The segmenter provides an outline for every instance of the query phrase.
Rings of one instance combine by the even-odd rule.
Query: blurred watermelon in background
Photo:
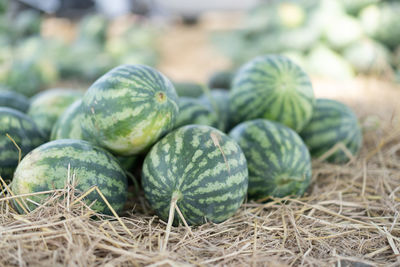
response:
[[[263,1],[257,6],[249,11],[243,22],[244,27],[234,30],[222,30],[212,32],[211,41],[217,46],[219,50],[232,60],[233,65],[237,67],[260,54],[285,54],[313,75],[344,80],[351,78],[358,74],[373,75],[391,77],[399,67],[400,60],[392,60],[396,50],[400,52],[400,1],[368,0],[340,0],[336,1],[326,0],[274,0],[270,1]]]

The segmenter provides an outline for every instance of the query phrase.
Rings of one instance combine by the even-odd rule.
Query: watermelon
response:
[[[93,186],[97,186],[109,202],[115,211],[119,212],[123,209],[127,196],[127,179],[124,172],[115,158],[108,152],[85,141],[69,139],[61,139],[43,144],[32,151],[23,159],[16,169],[12,185],[12,189],[15,194],[24,194],[64,188],[68,178],[68,165],[70,165],[70,173],[75,175],[75,190],[82,193],[87,191]],[[86,197],[88,203],[96,202],[90,207],[97,212],[111,215],[111,211],[106,205],[97,192],[93,192]],[[47,195],[38,195],[29,197],[36,202],[41,203]],[[32,210],[36,207],[31,203],[26,201],[28,205],[29,209]],[[21,211],[19,205],[15,206]]]
[[[358,153],[361,147],[362,141],[362,135],[360,126],[357,118],[354,112],[347,106],[339,101],[328,99],[317,99],[313,116],[310,122],[301,132],[301,136],[310,150],[312,157],[319,157],[335,146],[336,144],[341,143],[354,155]],[[337,163],[344,163],[350,160],[343,150],[338,150],[327,159],[328,162]]]
[[[217,115],[218,119],[218,126],[217,128],[224,132],[228,129],[230,124],[229,107],[229,93],[227,90],[219,89],[212,89],[214,90],[210,90],[209,94],[205,94],[200,97],[199,100],[204,103],[213,108],[213,109]]]
[[[69,106],[62,114],[57,120],[52,129],[50,140],[64,139],[78,139],[85,140],[84,135],[82,131],[81,124],[82,115],[81,108],[82,100],[78,99]]]
[[[34,96],[31,100],[31,104],[29,109],[27,113],[35,122],[38,126],[46,135],[49,139],[53,127],[56,122],[58,118],[73,102],[82,97],[83,93],[82,91],[70,89],[50,89],[42,92]]]
[[[194,98],[184,97],[179,97],[179,113],[175,125],[175,129],[185,125],[192,124],[207,125],[215,127],[218,125],[218,119],[217,115],[214,111],[211,106],[203,103],[199,100]]]
[[[324,30],[324,35],[326,39],[332,48],[338,50],[342,49],[355,42],[361,39],[363,32],[361,24],[357,19],[345,14],[336,17],[334,23],[329,23]]]
[[[223,89],[230,89],[231,87],[232,80],[234,76],[235,73],[232,71],[217,71],[211,75],[208,81],[208,87],[212,89],[214,88]]]
[[[91,86],[83,97],[82,108],[83,116],[81,124],[83,130],[98,144],[118,155],[126,156],[138,154],[144,151],[162,136],[173,128],[179,111],[177,94],[171,82],[162,74],[153,68],[142,65],[121,65],[111,70],[100,78]]]
[[[26,113],[29,108],[30,102],[28,98],[16,92],[8,90],[2,89],[0,86],[0,107],[8,107],[19,110],[20,111]]]
[[[18,164],[19,157],[19,153],[18,149],[12,141],[7,137],[6,133],[14,140],[21,150],[21,157],[23,157],[33,149],[46,141],[45,137],[41,131],[37,127],[30,117],[19,111],[8,107],[0,107],[0,174],[3,179],[11,180],[14,171]]]
[[[248,174],[245,156],[236,142],[220,131],[209,126],[189,125],[180,128],[170,133],[154,145],[144,160],[142,172],[142,183],[146,197],[151,206],[162,220],[167,221],[169,216],[170,201],[175,200],[187,223],[191,225],[198,225],[209,221],[217,223],[224,221],[233,215],[241,205],[246,195],[248,183]],[[181,220],[176,214],[174,220],[175,225]]]
[[[296,131],[300,131],[306,124],[311,119],[313,107],[315,102],[313,90],[311,82],[308,76],[301,68],[286,57],[278,55],[266,55],[257,57],[241,67],[234,78],[232,90],[230,92],[230,112],[234,123],[237,124],[243,121],[259,118],[264,118],[280,122],[292,128]]]
[[[179,97],[198,97],[208,90],[209,89],[205,86],[201,84],[192,82],[174,82],[174,86]]]
[[[247,160],[249,173],[249,185],[248,192],[249,198],[256,199],[263,199],[269,196],[280,197],[295,195],[302,195],[310,185],[311,177],[311,160],[309,152],[306,146],[298,134],[291,129],[279,123],[270,121],[263,119],[258,119],[244,122],[236,126],[229,134],[239,145],[242,149]]]

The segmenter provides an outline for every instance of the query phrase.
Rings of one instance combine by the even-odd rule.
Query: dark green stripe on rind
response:
[[[175,90],[171,82],[163,75],[153,68],[141,65],[122,65],[111,70],[96,81],[88,90],[83,98],[82,109],[83,114],[82,129],[88,133],[100,145],[108,149],[116,154],[125,156],[138,154],[145,150],[155,142],[163,135],[173,128],[179,109],[177,104],[178,100]]]
[[[220,89],[214,89],[209,91],[209,93],[205,94],[204,94],[199,98],[201,102],[202,102],[213,108],[213,109],[216,113],[218,116],[218,129],[219,129],[224,132],[228,129],[230,124],[229,101],[229,91]]]
[[[46,139],[43,134],[29,117],[20,111],[10,108],[0,107],[0,174],[3,179],[11,179],[15,169],[17,167],[19,158],[19,151],[13,141],[7,137],[7,133],[12,138],[21,150],[21,157],[23,157],[34,148],[44,143]]]
[[[218,121],[217,115],[214,111],[210,105],[204,104],[199,100],[194,98],[184,97],[179,97],[179,113],[175,124],[175,128],[178,128],[182,126],[191,124],[206,125],[217,127]]]
[[[75,176],[76,185],[75,189],[81,192],[85,192],[93,186],[97,186],[107,199],[111,205],[117,212],[121,211],[125,203],[127,195],[127,179],[124,172],[120,166],[118,161],[108,152],[85,141],[68,139],[62,139],[47,143],[30,152],[21,162],[16,169],[12,185],[12,189],[15,194],[23,194],[64,188],[66,184],[68,175],[68,165],[70,165],[70,170],[71,176]],[[93,192],[86,197],[88,204],[96,200],[96,202],[91,208],[101,213],[110,214],[112,213],[100,197],[97,192]],[[47,196],[43,196],[32,197],[33,201],[41,202]],[[33,204],[29,204],[30,209],[36,208]]]
[[[342,103],[334,100],[326,99],[317,99],[313,115],[311,120],[301,132],[301,136],[310,150],[312,157],[319,157],[325,153],[337,144],[340,143],[344,144],[349,151],[354,155],[357,155],[362,145],[362,132],[357,118],[354,112],[349,107]],[[327,161],[334,163],[344,163],[350,160],[343,150],[339,149],[334,154],[327,158]]]
[[[242,67],[235,76],[230,94],[230,111],[235,124],[248,120],[262,118],[276,121],[286,125],[298,132],[302,129],[311,118],[315,100],[311,82],[307,74],[298,66],[286,57],[278,55],[267,55],[258,57],[249,62]]]
[[[143,165],[142,182],[146,198],[162,220],[167,221],[171,198],[175,191],[180,197],[177,204],[187,222],[192,225],[197,225],[210,221],[218,223],[230,218],[238,209],[246,196],[248,183],[248,174],[246,160],[243,153],[237,143],[220,131],[209,126],[189,125],[173,131],[154,145],[146,157]],[[175,225],[180,220],[176,213],[175,218]]]
[[[67,108],[64,112],[58,119],[53,127],[50,140],[65,139],[79,139],[83,140],[84,138],[81,127],[82,114],[81,109],[82,100],[78,99]]]
[[[13,108],[25,113],[29,108],[30,102],[28,98],[21,94],[12,91],[0,89],[0,107],[6,107]]]
[[[246,156],[249,172],[249,186],[248,193],[250,198],[259,199],[269,196],[282,197],[290,195],[302,195],[308,187],[311,179],[311,161],[309,152],[306,146],[298,134],[291,129],[279,123],[273,122],[263,119],[257,119],[242,123],[236,126],[229,134],[234,140],[236,140]]]
[[[37,125],[46,135],[49,140],[51,133],[52,129],[58,118],[72,103],[83,96],[83,92],[79,90],[67,89],[51,89],[38,94],[32,98],[31,105],[29,109],[27,114],[34,120]]]

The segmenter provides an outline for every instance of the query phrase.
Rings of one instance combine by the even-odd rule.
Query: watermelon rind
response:
[[[210,221],[216,223],[222,222],[234,215],[244,200],[247,192],[248,174],[245,156],[236,142],[220,131],[210,126],[190,125],[180,128],[170,133],[154,145],[144,160],[142,172],[142,183],[145,195],[151,206],[162,220],[167,221],[169,217],[170,202],[174,197],[178,198],[176,203],[186,222],[191,225],[199,225]],[[173,221],[175,225],[182,221],[176,213]]]
[[[62,114],[57,120],[52,129],[50,140],[64,139],[78,139],[85,140],[83,131],[82,133],[81,123],[82,115],[81,108],[82,100],[78,99],[69,106]]]
[[[11,108],[16,109],[24,113],[29,109],[30,104],[30,100],[26,97],[23,95],[16,92],[10,90],[2,89],[1,84],[0,87],[0,107],[7,107]]]

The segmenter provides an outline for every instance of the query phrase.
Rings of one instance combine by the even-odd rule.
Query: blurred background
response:
[[[107,71],[118,65],[127,63],[153,65],[175,82],[186,82],[210,85],[210,77],[229,80],[237,68],[247,61],[259,55],[273,53],[284,54],[302,66],[311,76],[319,96],[353,95],[356,100],[370,88],[397,88],[391,94],[398,96],[397,84],[400,80],[400,1],[378,0],[241,0],[196,1],[174,0],[165,1],[155,0],[0,0],[0,81],[2,85],[29,96],[43,89],[59,86],[73,86],[85,88]]]

